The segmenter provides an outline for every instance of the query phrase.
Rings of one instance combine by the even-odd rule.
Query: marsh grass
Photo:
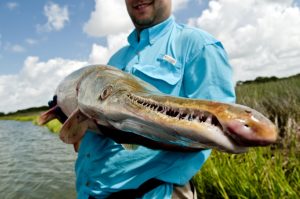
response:
[[[8,116],[1,116],[0,119],[3,120],[9,120],[24,121],[33,121],[35,120],[37,116],[35,115],[30,115],[24,116],[26,115],[22,115],[14,116],[10,115]]]
[[[300,171],[299,166],[299,154],[297,155],[293,149],[289,151],[284,151],[281,149],[272,149],[269,147],[263,148],[251,149],[248,153],[236,155],[225,154],[213,150],[212,157],[208,160],[200,171],[194,178],[195,183],[199,194],[199,198],[280,198],[297,198],[299,194]]]
[[[37,119],[40,114],[40,112],[36,112],[28,115],[24,114],[15,114],[4,116],[0,116],[0,119],[3,120],[14,120],[18,121],[31,122],[36,125],[38,125]],[[54,133],[58,133],[62,125],[57,119],[54,119],[46,124],[45,127],[47,127],[50,131]]]
[[[266,115],[277,125],[279,132],[279,138],[276,144],[268,147],[252,148],[248,153],[242,154],[227,154],[216,151],[213,151],[211,156],[200,171],[193,179],[197,189],[199,198],[239,198],[243,199],[250,198],[284,198],[288,199],[293,198],[300,198],[300,130],[299,126],[300,114],[300,76],[296,77],[263,83],[252,83],[237,86],[236,90],[237,96],[237,102],[251,107],[261,112]]]

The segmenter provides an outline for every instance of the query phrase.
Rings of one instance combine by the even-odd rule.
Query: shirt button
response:
[[[86,186],[90,186],[90,182],[88,180],[86,183]]]
[[[90,158],[90,153],[86,154],[86,157],[89,158]]]

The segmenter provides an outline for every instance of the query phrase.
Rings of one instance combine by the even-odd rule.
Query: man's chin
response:
[[[148,18],[144,17],[146,18],[142,18],[136,19],[134,21],[134,25],[135,23],[136,27],[146,28],[154,25],[154,21],[153,18],[147,17]]]

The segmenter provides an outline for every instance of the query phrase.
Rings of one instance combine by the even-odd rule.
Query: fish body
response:
[[[248,107],[236,104],[224,103],[206,100],[184,98],[171,96],[161,93],[158,89],[140,79],[113,67],[104,65],[84,67],[72,73],[63,80],[58,86],[55,94],[57,97],[57,106],[68,116],[68,120],[64,124],[60,133],[60,137],[64,142],[74,144],[79,142],[87,129],[100,133],[99,127],[102,126],[119,130],[120,136],[137,136],[144,140],[142,143],[151,143],[157,147],[163,146],[186,149],[201,150],[207,148],[212,148],[231,153],[241,153],[246,151],[248,147],[263,146],[273,143],[277,137],[276,129],[273,123],[259,112]],[[53,112],[49,111],[40,116],[40,123],[43,124],[54,118]],[[118,137],[118,130],[115,136]],[[140,144],[138,140],[136,144]]]

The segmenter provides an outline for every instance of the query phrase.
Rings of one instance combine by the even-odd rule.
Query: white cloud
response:
[[[25,41],[26,43],[30,45],[34,45],[38,43],[38,41],[34,39],[30,38],[27,38]]]
[[[84,25],[84,30],[88,35],[98,37],[105,36],[113,34],[117,34],[121,32],[127,31],[133,27],[131,23],[130,19],[127,13],[125,2],[124,0],[95,0],[95,10],[91,13],[90,18]]]
[[[178,10],[186,8],[187,4],[189,1],[190,0],[173,0],[172,3],[172,11],[175,12]]]
[[[79,68],[83,66],[87,65],[87,62],[70,60],[66,60],[61,58],[57,58],[51,59],[45,62],[40,61],[38,57],[29,57],[24,61],[24,65],[22,69],[19,74],[11,75],[4,75],[0,76],[0,98],[2,99],[0,105],[0,112],[4,111],[5,112],[15,111],[19,109],[44,105],[51,99],[58,84],[66,75]]]
[[[104,47],[104,46],[96,44],[93,44],[91,54],[90,52],[89,59],[89,63],[93,64],[102,63],[107,63],[109,58],[109,53],[110,55],[108,48]]]
[[[68,8],[67,6],[61,7],[57,4],[50,2],[44,6],[44,14],[47,18],[47,23],[43,25],[37,25],[37,30],[42,32],[44,31],[48,32],[53,31],[58,31],[64,28],[65,24],[69,21],[69,17]]]
[[[11,52],[20,53],[25,52],[26,51],[24,47],[20,45],[16,44],[15,45],[11,45],[10,44],[9,49]]]
[[[99,44],[93,44],[91,53],[90,54],[89,59],[89,63],[94,64],[106,64],[111,56],[121,47],[126,45],[127,43],[127,36],[129,33],[130,32],[126,33],[121,33],[117,35],[112,35],[107,37],[107,46],[97,45]]]
[[[19,5],[18,3],[14,2],[8,2],[6,5],[6,6],[9,10],[13,10],[17,8]]]
[[[281,77],[295,74],[300,72],[300,12],[299,8],[294,5],[292,0],[282,0],[278,1],[264,0],[247,0],[242,3],[238,0],[223,0],[209,2],[209,8],[203,12],[199,18],[190,19],[189,24],[197,26],[211,33],[223,43],[229,54],[230,60],[235,70],[235,80],[240,80],[253,79],[259,76],[271,76],[275,75]]]

